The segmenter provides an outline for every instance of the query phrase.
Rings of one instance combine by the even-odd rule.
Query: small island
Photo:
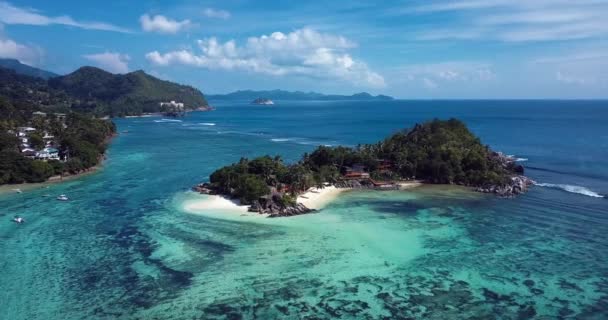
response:
[[[316,211],[297,201],[298,197],[312,188],[367,188],[381,190],[399,189],[402,184],[414,181],[431,184],[450,184],[470,187],[479,192],[491,193],[501,197],[511,197],[525,192],[533,181],[523,175],[525,169],[511,157],[493,151],[470,132],[464,123],[455,119],[443,121],[436,119],[422,124],[417,124],[411,129],[401,131],[375,144],[360,145],[356,148],[320,146],[310,154],[305,154],[297,163],[285,165],[279,156],[264,156],[251,160],[243,158],[237,163],[218,169],[210,175],[209,182],[199,184],[193,188],[197,192],[221,196],[235,200],[244,205],[249,205],[249,211],[267,214],[271,217],[291,216]]]
[[[257,98],[251,102],[252,104],[261,105],[274,105],[274,102],[272,100],[265,98]]]

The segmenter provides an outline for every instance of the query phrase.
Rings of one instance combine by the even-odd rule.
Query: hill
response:
[[[38,110],[53,112],[66,112],[71,109],[74,99],[61,90],[57,90],[49,87],[47,81],[41,78],[18,74],[15,70],[0,67],[0,97],[3,97],[13,105],[22,110],[31,112]]]
[[[22,63],[16,59],[0,58],[0,67],[13,70],[18,74],[28,76],[41,78],[46,80],[50,78],[58,76],[57,74],[44,70],[27,65]]]
[[[99,116],[107,116],[116,117],[166,111],[160,106],[161,102],[175,101],[183,103],[185,111],[209,105],[204,96],[198,89],[158,79],[141,71],[137,71],[122,75],[116,75],[94,67],[83,67],[70,74],[45,80],[41,78],[23,75],[13,70],[0,67],[0,96],[4,96],[13,104],[32,109],[42,109],[42,111],[61,112],[75,111],[89,113]]]
[[[435,119],[395,134],[375,144],[362,145],[355,148],[321,146],[309,154],[305,154],[299,162],[286,166],[279,156],[265,156],[250,160],[243,158],[237,163],[218,169],[210,175],[210,183],[198,185],[195,190],[204,193],[220,194],[237,199],[242,203],[251,205],[250,210],[277,216],[300,214],[311,211],[296,202],[297,196],[312,187],[332,184],[339,187],[356,188],[366,187],[384,190],[398,188],[401,181],[414,179],[433,184],[454,184],[472,187],[481,192],[493,193],[505,197],[514,196],[526,191],[532,181],[522,175],[525,168],[515,163],[514,159],[493,151],[470,132],[464,123],[455,119],[444,121]]]
[[[314,100],[329,101],[343,100],[347,101],[354,100],[393,100],[393,98],[389,96],[381,95],[374,96],[368,93],[364,92],[351,95],[328,95],[315,92],[292,91],[278,90],[259,91],[249,90],[240,90],[238,91],[226,94],[210,95],[206,96],[211,100],[220,101],[237,101],[241,100],[246,101],[250,101],[262,97],[273,100],[285,100],[308,101]]]
[[[113,116],[135,115],[162,111],[160,106],[161,102],[175,101],[183,103],[185,110],[192,110],[209,105],[200,91],[192,87],[178,84],[153,77],[140,70],[125,74],[113,74],[94,67],[83,67],[70,74],[50,79],[48,84],[52,89],[65,91],[69,95],[78,100],[78,106],[98,114]]]

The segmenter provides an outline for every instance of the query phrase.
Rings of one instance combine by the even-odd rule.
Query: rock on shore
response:
[[[530,186],[534,184],[533,180],[523,175],[524,171],[524,167],[516,162],[515,158],[511,156],[507,156],[499,152],[493,152],[490,156],[506,170],[513,173],[508,182],[504,184],[489,185],[476,188],[476,191],[486,193],[491,193],[501,197],[513,197],[526,192]]]
[[[291,216],[305,214],[315,212],[317,210],[311,209],[300,203],[284,205],[280,203],[278,198],[274,197],[266,197],[253,202],[250,207],[248,211],[253,212],[257,212],[261,214],[269,214],[270,218]]]
[[[516,175],[518,176],[512,176],[510,182],[506,184],[502,185],[491,185],[477,188],[476,191],[486,193],[491,193],[501,197],[512,197],[526,192],[529,186],[533,185],[534,181],[524,176]]]

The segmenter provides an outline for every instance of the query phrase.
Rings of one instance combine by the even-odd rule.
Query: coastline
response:
[[[49,177],[46,181],[42,182],[31,183],[11,184],[0,185],[0,194],[19,193],[15,190],[26,191],[41,188],[60,183],[73,180],[90,175],[96,173],[103,168],[104,163],[107,159],[107,152],[100,156],[100,160],[98,164],[90,168],[85,169],[85,170],[75,174],[57,175]],[[117,135],[118,137],[118,133],[115,133],[105,139],[108,145]]]
[[[158,117],[162,115],[161,113],[147,113],[139,115],[134,115],[124,116],[124,118],[143,118],[154,117]]]
[[[302,204],[310,209],[319,210],[326,206],[334,200],[342,193],[346,191],[352,190],[352,188],[338,188],[332,185],[322,188],[311,188],[304,193],[298,196],[296,202]]]
[[[263,217],[268,215],[261,215],[255,212],[248,212],[249,206],[247,205],[242,205],[236,200],[230,199],[224,196],[220,195],[198,194],[200,193],[189,192],[193,194],[197,195],[185,201],[181,204],[181,207],[184,211],[195,214],[201,214],[211,212],[229,213],[243,215],[259,216]]]
[[[73,180],[90,175],[96,173],[103,168],[103,162],[105,161],[105,157],[99,164],[93,167],[87,169],[79,173],[74,174],[60,175],[51,176],[50,178],[43,182],[30,183],[10,184],[0,185],[0,194],[17,193],[16,189],[23,191],[23,192],[27,191],[41,188]]]
[[[262,214],[255,212],[248,212],[250,205],[242,205],[236,200],[230,199],[221,195],[213,195],[205,194],[199,195],[197,192],[197,198],[188,200],[182,204],[182,209],[191,213],[201,213],[217,211],[223,213],[234,213],[246,216],[268,217],[270,214]],[[322,188],[318,188],[314,187],[309,189],[305,192],[297,196],[297,203],[305,206],[310,209],[317,210],[321,210],[332,202],[343,193],[355,190],[355,188],[339,188],[333,185]],[[398,183],[400,191],[424,185],[421,181],[405,181]]]
[[[30,182],[15,184],[6,184],[0,186],[0,194],[17,193],[17,189],[25,192],[26,191],[33,190],[46,187],[64,182],[75,180],[96,173],[103,168],[103,164],[107,158],[104,157],[97,165],[78,173],[62,175],[52,176],[43,182]]]

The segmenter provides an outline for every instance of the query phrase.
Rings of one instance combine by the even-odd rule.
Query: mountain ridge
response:
[[[103,113],[112,116],[135,115],[145,113],[160,112],[160,102],[176,101],[183,103],[185,110],[194,110],[198,108],[208,106],[207,100],[201,91],[193,87],[159,79],[139,70],[124,74],[114,74],[95,67],[84,66],[69,74],[50,79],[49,86],[55,89],[63,90],[91,108],[97,110],[101,109]]]
[[[160,102],[174,101],[183,103],[183,111],[193,110],[208,106],[207,102],[203,93],[193,87],[158,79],[140,70],[124,74],[114,74],[95,67],[84,66],[69,74],[52,78],[48,80],[38,77],[23,75],[14,70],[0,67],[0,95],[25,107],[46,111],[61,112],[75,111],[89,113],[99,116],[106,116],[117,117],[147,113],[163,112]]]
[[[356,100],[376,100],[385,101],[394,100],[394,98],[386,95],[372,95],[366,92],[362,92],[351,95],[324,94],[311,91],[307,92],[301,91],[290,91],[278,89],[273,90],[240,90],[226,94],[207,95],[208,100],[224,101],[245,100],[250,101],[261,97],[274,100],[297,100],[301,101],[320,100],[324,101],[335,100],[353,101]]]
[[[58,74],[45,70],[30,66],[26,64],[20,62],[19,60],[10,58],[0,58],[0,67],[13,70],[18,74],[28,76],[41,78],[47,80],[53,77],[59,76]]]

